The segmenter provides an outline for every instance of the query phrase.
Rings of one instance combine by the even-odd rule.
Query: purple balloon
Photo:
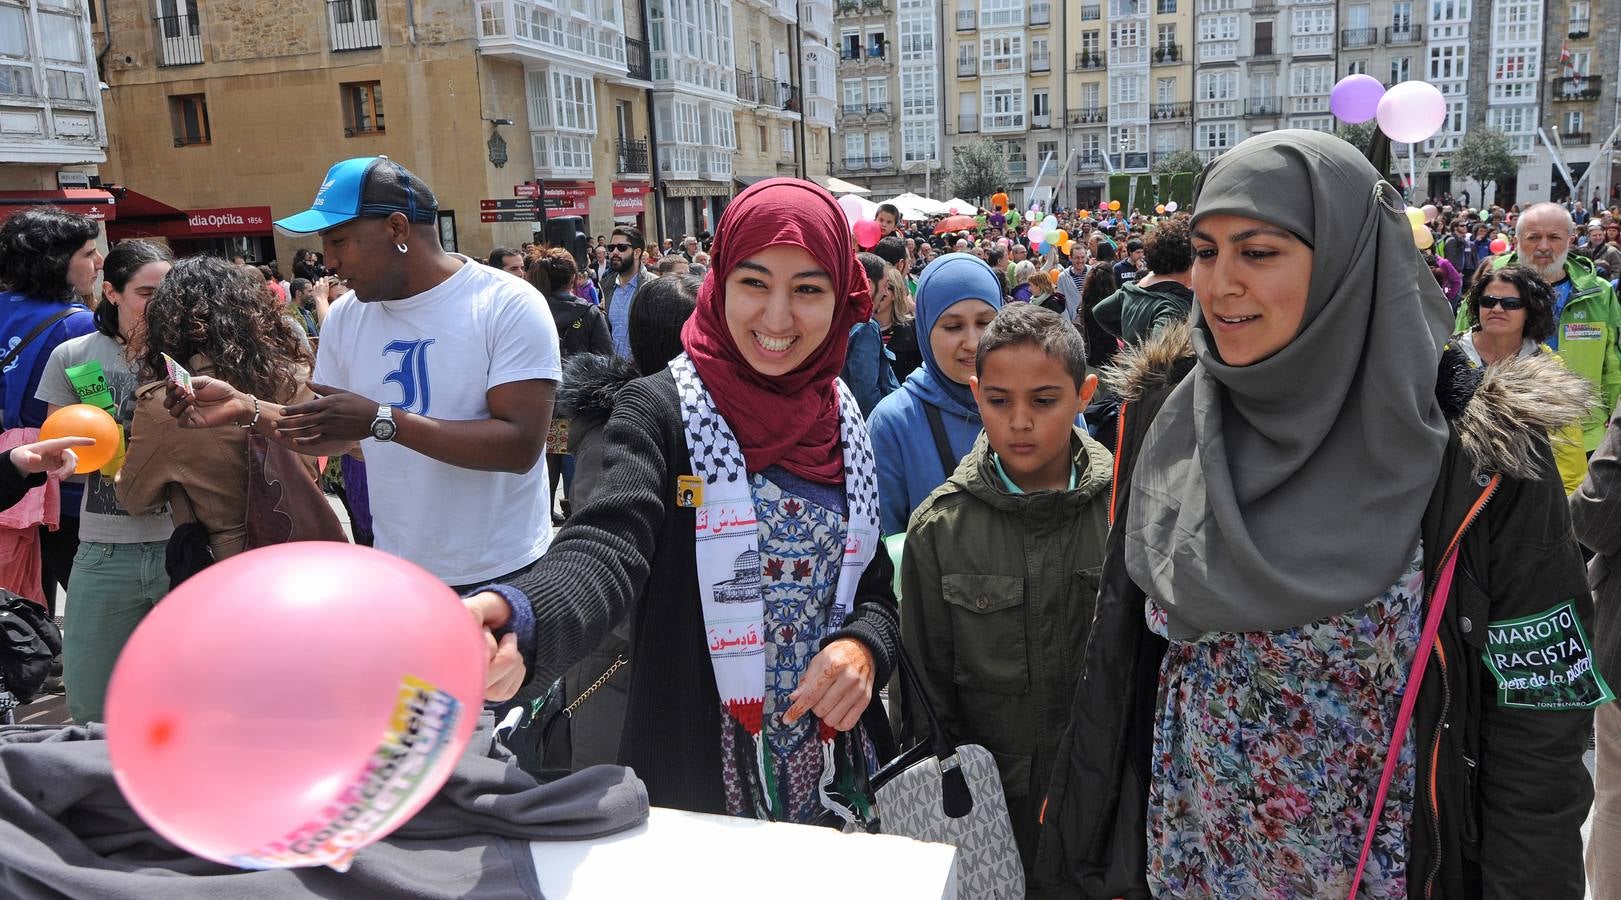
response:
[[[1385,92],[1385,86],[1375,78],[1365,74],[1351,74],[1340,80],[1332,89],[1330,100],[1330,110],[1340,120],[1350,124],[1364,123],[1376,117],[1378,105]]]
[[[1403,143],[1414,144],[1424,141],[1440,130],[1447,113],[1446,100],[1439,90],[1429,83],[1415,80],[1400,83],[1389,89],[1377,104],[1377,118],[1381,129],[1391,140]]]

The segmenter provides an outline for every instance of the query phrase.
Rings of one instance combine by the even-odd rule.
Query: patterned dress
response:
[[[1280,898],[1346,897],[1360,853],[1368,816],[1422,628],[1423,582],[1421,548],[1396,583],[1366,606],[1307,625],[1278,632],[1213,633],[1191,642],[1172,641],[1161,668],[1149,804],[1149,885],[1158,897]],[[1361,897],[1405,898],[1408,836],[1415,808],[1415,746],[1411,730],[1404,740],[1362,883]],[[1150,629],[1165,636],[1165,612],[1151,599],[1146,610]]]
[[[809,712],[791,727],[782,718],[792,704],[790,698],[825,637],[842,624],[831,622],[847,527],[844,487],[807,482],[776,466],[751,476],[750,487],[758,522],[767,644],[765,650],[766,687],[763,711],[763,732],[771,759],[767,787],[772,796],[773,817],[778,821],[808,822],[823,812],[818,791],[823,765],[819,718]],[[739,786],[738,753],[729,728],[723,736],[723,760],[729,812],[735,815],[753,815]],[[875,768],[870,742],[863,740],[869,773]]]

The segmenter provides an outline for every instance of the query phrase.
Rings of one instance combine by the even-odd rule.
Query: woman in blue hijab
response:
[[[922,366],[910,375],[900,390],[881,400],[868,419],[877,464],[881,511],[881,529],[885,536],[905,532],[911,512],[936,488],[942,485],[975,441],[983,425],[967,381],[975,372],[975,358],[980,336],[1002,305],[1002,281],[985,262],[968,253],[951,253],[940,258],[922,271],[916,294],[916,317]]]

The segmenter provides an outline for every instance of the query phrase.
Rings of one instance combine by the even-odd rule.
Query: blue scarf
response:
[[[918,281],[916,296],[916,316],[918,345],[923,364],[909,376],[902,388],[923,401],[977,423],[981,421],[970,388],[951,379],[944,374],[934,356],[930,336],[936,322],[950,308],[963,300],[981,300],[999,311],[1003,298],[1001,280],[985,262],[968,253],[951,253],[941,257],[926,267]]]

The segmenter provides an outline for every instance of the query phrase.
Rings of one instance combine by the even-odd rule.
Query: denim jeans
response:
[[[73,562],[63,634],[63,679],[70,715],[79,724],[104,721],[104,705],[108,684],[119,653],[136,627],[168,590],[169,582],[165,567],[166,542],[118,544],[81,541]],[[173,648],[176,653],[187,648]]]

